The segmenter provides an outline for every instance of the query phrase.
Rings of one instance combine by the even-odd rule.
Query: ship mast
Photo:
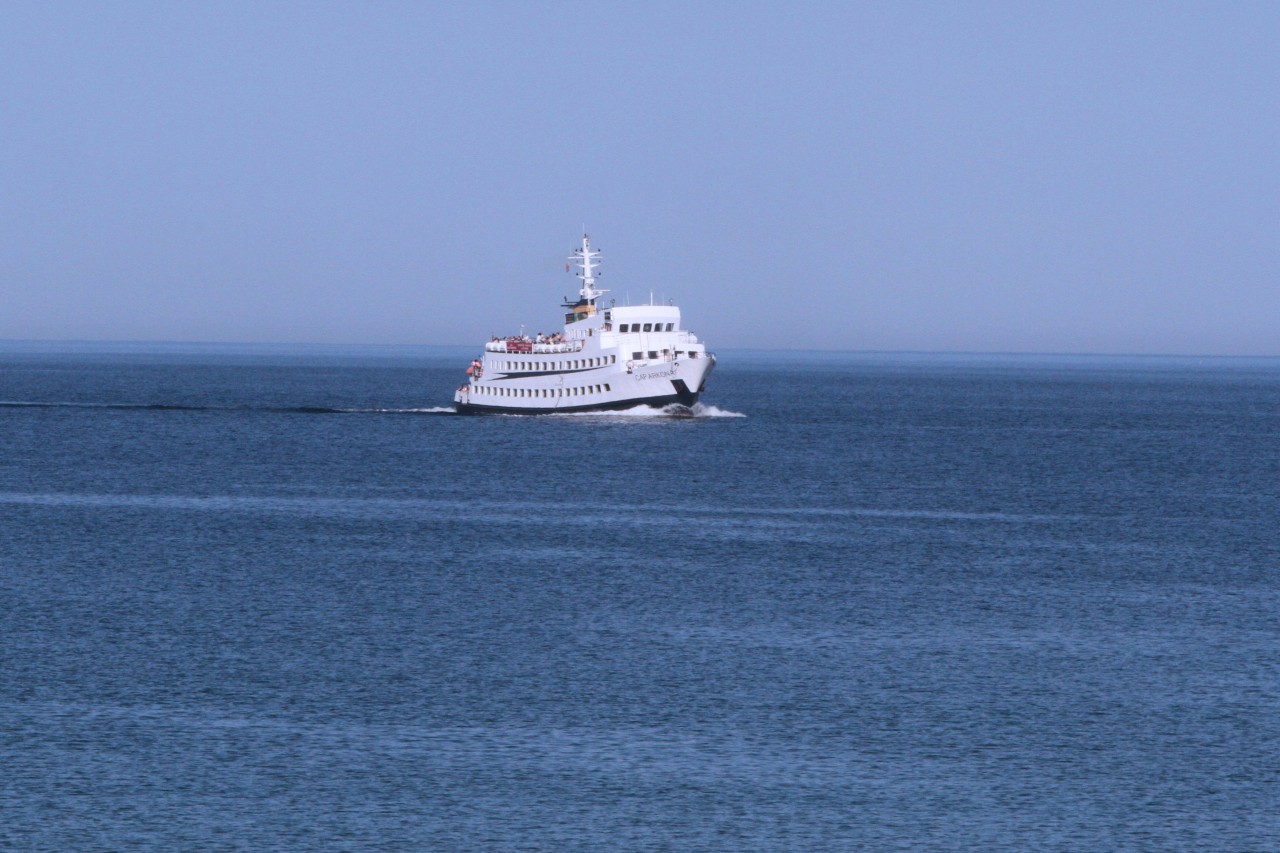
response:
[[[595,270],[601,254],[598,250],[591,250],[589,243],[589,236],[584,233],[582,240],[582,247],[574,250],[568,260],[578,265],[579,271],[574,274],[582,279],[582,286],[579,291],[583,303],[594,305],[594,301],[600,296],[609,291],[595,288]]]

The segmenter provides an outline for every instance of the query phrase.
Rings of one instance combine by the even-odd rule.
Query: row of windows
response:
[[[528,397],[549,398],[574,397],[611,391],[610,383],[563,388],[539,389],[530,389],[514,387],[501,387],[478,385],[473,388],[473,392],[482,395],[524,398]]]
[[[616,362],[616,355],[586,359],[575,359],[571,360],[542,362],[536,361],[498,361],[494,369],[508,371],[559,371],[597,367]]]
[[[699,357],[698,351],[675,351],[674,358],[678,359],[687,355],[690,359],[695,359]],[[645,351],[633,351],[630,358],[634,361],[639,361],[645,359],[646,355]],[[662,360],[669,360],[672,350],[663,348],[661,351]],[[647,358],[652,361],[658,359],[659,355],[658,351],[647,351]]]
[[[619,329],[620,333],[656,332],[664,331],[663,323],[644,323],[643,328],[641,323],[624,324],[620,324]],[[674,323],[665,323],[665,331],[670,332],[673,331]]]

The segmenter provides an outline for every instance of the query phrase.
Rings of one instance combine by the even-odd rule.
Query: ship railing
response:
[[[556,343],[538,343],[530,341],[507,339],[487,342],[484,349],[489,352],[508,353],[537,353],[544,354],[569,353],[581,351],[585,345],[585,341],[579,340]]]

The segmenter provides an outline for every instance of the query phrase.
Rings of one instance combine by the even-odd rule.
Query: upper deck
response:
[[[582,350],[586,342],[580,339],[551,342],[532,339],[527,336],[514,336],[501,339],[496,338],[486,343],[485,348],[486,352],[505,353],[541,353],[546,354],[578,352]]]

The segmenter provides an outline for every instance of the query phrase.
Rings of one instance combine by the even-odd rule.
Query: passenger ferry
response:
[[[682,328],[679,308],[672,304],[630,306],[602,305],[601,297],[608,291],[595,287],[600,252],[591,248],[587,234],[583,235],[581,248],[574,249],[566,269],[577,266],[576,275],[582,280],[578,301],[565,301],[564,332],[494,338],[485,345],[483,354],[466,369],[468,380],[454,393],[455,410],[462,414],[541,414],[629,409],[641,405],[662,409],[673,406],[672,414],[686,414],[696,402],[716,361],[693,333]]]

